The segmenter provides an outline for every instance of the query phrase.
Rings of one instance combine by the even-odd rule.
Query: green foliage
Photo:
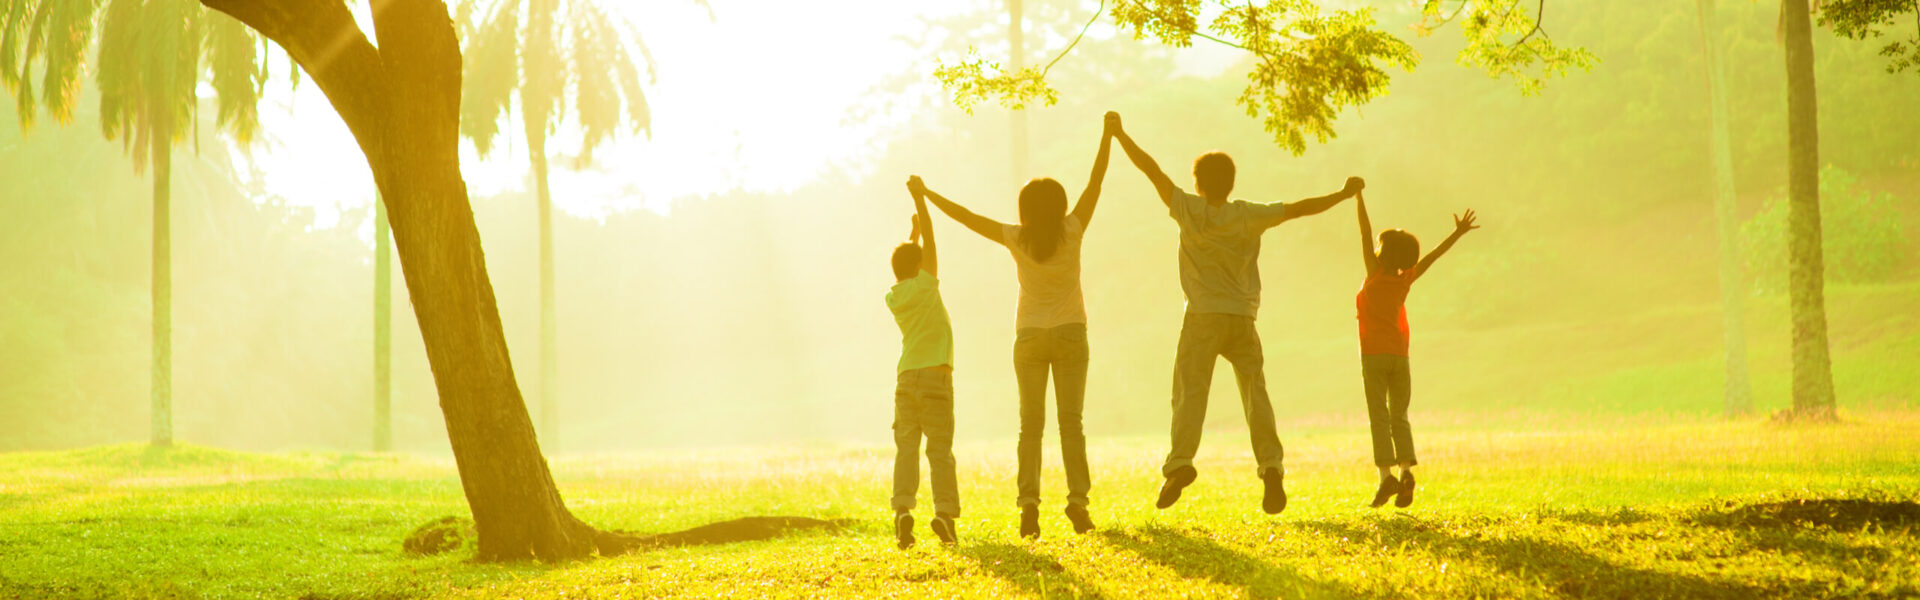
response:
[[[1458,0],[1450,11],[1446,6],[1450,0],[1427,0],[1422,6],[1422,21],[1414,27],[1422,35],[1428,35],[1449,22],[1457,20],[1468,44],[1458,53],[1458,62],[1465,66],[1481,68],[1494,78],[1510,77],[1518,83],[1523,94],[1538,95],[1549,78],[1563,77],[1571,67],[1589,71],[1599,61],[1594,54],[1582,47],[1563,47],[1554,43],[1544,28],[1544,11],[1548,3],[1542,0],[1530,14],[1519,0]]]
[[[856,520],[847,533],[635,554],[560,565],[472,563],[470,551],[412,557],[401,550],[406,533],[441,516],[466,514],[455,467],[442,459],[327,452],[260,455],[194,447],[154,450],[132,445],[0,456],[0,527],[9,551],[0,555],[0,597],[399,598],[1035,597],[1194,598],[1389,597],[1611,598],[1661,596],[1698,598],[1909,597],[1920,593],[1920,514],[1914,413],[1875,413],[1838,427],[1792,429],[1708,418],[1421,420],[1426,464],[1418,503],[1406,510],[1358,508],[1372,490],[1364,423],[1356,420],[1293,429],[1288,438],[1290,508],[1278,519],[1257,514],[1259,483],[1247,468],[1243,438],[1213,434],[1201,454],[1202,477],[1175,508],[1157,512],[1148,503],[1160,478],[1141,461],[1162,449],[1159,437],[1098,440],[1090,449],[1099,531],[1074,536],[1056,510],[1043,510],[1041,539],[1019,540],[1012,497],[1012,453],[999,440],[963,443],[961,543],[950,548],[926,541],[905,552],[893,548],[884,519],[891,446],[708,449],[554,458],[554,476],[581,518],[641,533],[671,531],[746,514],[794,514]]]
[[[1899,22],[1904,18],[1913,20],[1913,37],[1891,41],[1881,48],[1881,55],[1888,59],[1887,73],[1896,73],[1920,66],[1920,3],[1913,0],[1826,0],[1815,3],[1818,23],[1831,28],[1838,34],[1856,40],[1884,37],[1891,32],[1882,28],[1904,27],[1905,23]]]
[[[1853,175],[1837,167],[1829,166],[1821,171],[1819,187],[1822,239],[1826,280],[1831,283],[1869,283],[1886,281],[1901,268],[1908,259],[1903,229],[1891,195],[1861,188]],[[1741,227],[1750,277],[1756,290],[1766,293],[1785,292],[1788,267],[1788,204],[1783,197],[1776,195],[1767,199],[1761,211]]]

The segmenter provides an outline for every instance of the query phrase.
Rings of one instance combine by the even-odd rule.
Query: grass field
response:
[[[1162,439],[1097,440],[1093,448],[1096,533],[1074,536],[1060,513],[1058,468],[1048,474],[1042,539],[1031,543],[1017,538],[1011,441],[961,445],[963,540],[956,548],[926,542],[907,552],[893,548],[886,511],[889,447],[823,446],[556,457],[556,477],[573,510],[598,526],[658,533],[746,515],[793,515],[853,520],[846,531],[806,533],[774,541],[654,551],[570,564],[472,565],[470,552],[416,558],[401,552],[400,539],[422,522],[466,512],[450,463],[423,458],[341,453],[247,454],[193,447],[154,452],[141,445],[0,455],[0,596],[173,598],[676,597],[1439,597],[1913,597],[1920,594],[1920,435],[1920,412],[1851,413],[1841,425],[1806,427],[1675,417],[1596,418],[1427,415],[1420,421],[1424,463],[1419,503],[1407,510],[1364,508],[1373,484],[1363,421],[1286,422],[1291,506],[1277,518],[1258,512],[1259,491],[1241,430],[1211,431],[1202,453],[1201,478],[1172,510],[1152,509]]]

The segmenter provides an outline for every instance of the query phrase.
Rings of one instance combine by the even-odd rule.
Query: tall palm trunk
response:
[[[1792,339],[1793,411],[1799,418],[1832,419],[1835,407],[1824,300],[1824,272],[1818,184],[1818,122],[1810,12],[1807,0],[1782,0],[1781,13],[1788,90],[1789,166],[1789,284]]]
[[[385,452],[392,450],[391,405],[391,235],[384,203],[376,193],[375,212],[374,350],[374,378],[374,451]]]
[[[152,311],[151,444],[160,447],[170,446],[173,441],[172,408],[171,296],[170,225],[170,152],[172,145],[172,130],[165,118],[159,118],[148,138],[153,172],[153,209],[151,305]]]
[[[1024,109],[1015,109],[1010,113],[1011,161],[1011,178],[1016,185],[1023,183],[1028,175],[1028,115]],[[1006,0],[1010,17],[1009,35],[1010,49],[1010,63],[1015,72],[1025,67],[1024,56],[1023,5],[1022,0]]]
[[[1719,241],[1719,281],[1723,312],[1725,382],[1723,388],[1724,411],[1730,416],[1744,415],[1752,410],[1752,397],[1747,358],[1744,302],[1746,290],[1739,251],[1736,199],[1731,152],[1730,129],[1724,60],[1715,12],[1715,0],[1698,0],[1699,21],[1707,81],[1710,94],[1710,148],[1715,189],[1715,204]]]
[[[557,421],[557,347],[551,200],[548,175],[549,171],[546,147],[546,129],[555,92],[553,74],[561,70],[555,59],[553,43],[553,18],[558,5],[554,0],[533,0],[529,18],[525,64],[531,71],[522,87],[523,116],[537,195],[540,311],[540,363],[539,429],[549,448],[558,448]]]

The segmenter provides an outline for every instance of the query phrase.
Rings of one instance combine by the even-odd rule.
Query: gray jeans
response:
[[[936,367],[919,369],[898,373],[893,428],[896,445],[892,507],[898,513],[915,508],[919,482],[919,447],[924,436],[936,513],[954,517],[961,515],[957,488],[956,461],[952,451],[954,424],[952,377],[950,369]]]
[[[1020,431],[1018,445],[1018,506],[1038,505],[1040,493],[1041,444],[1046,421],[1045,410],[1046,389],[1050,370],[1054,380],[1062,455],[1066,473],[1069,504],[1087,506],[1090,481],[1082,419],[1089,355],[1085,324],[1076,323],[1047,328],[1024,328],[1017,331],[1013,357],[1019,392]]]
[[[1257,467],[1257,473],[1272,469],[1283,473],[1284,450],[1277,436],[1275,420],[1265,382],[1263,349],[1252,317],[1214,313],[1188,313],[1185,317],[1178,345],[1173,381],[1171,439],[1172,447],[1163,466],[1163,475],[1192,465],[1201,439],[1216,357],[1224,357],[1234,368]]]
[[[1378,354],[1362,355],[1362,370],[1376,466],[1389,467],[1398,464],[1411,466],[1417,464],[1408,415],[1411,391],[1409,358],[1405,356]]]

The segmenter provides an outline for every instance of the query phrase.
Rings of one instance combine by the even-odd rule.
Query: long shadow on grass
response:
[[[1625,509],[1609,512],[1577,511],[1551,512],[1539,516],[1543,520],[1558,520],[1589,527],[1634,526],[1656,522],[1684,527],[1709,527],[1724,531],[1740,541],[1742,550],[1795,554],[1803,561],[1824,566],[1838,572],[1854,571],[1857,564],[1879,564],[1894,558],[1893,553],[1884,547],[1836,542],[1830,533],[1844,536],[1875,529],[1887,532],[1908,532],[1920,523],[1920,505],[1910,501],[1887,501],[1864,499],[1800,499],[1754,504],[1727,503],[1724,508],[1700,508],[1670,513]]]
[[[1391,518],[1374,521],[1379,530],[1370,530],[1339,522],[1302,522],[1301,527],[1330,536],[1371,545],[1397,546],[1407,544],[1450,559],[1480,561],[1517,576],[1523,575],[1549,587],[1554,596],[1619,598],[1640,597],[1728,598],[1758,598],[1779,595],[1783,590],[1759,587],[1748,583],[1667,572],[1620,564],[1569,544],[1527,535],[1494,538],[1458,534],[1413,518]]]
[[[1214,541],[1175,529],[1158,526],[1147,526],[1127,531],[1103,530],[1102,535],[1109,543],[1172,569],[1184,578],[1204,578],[1218,583],[1241,588],[1252,598],[1347,597],[1364,597],[1362,591],[1340,583],[1315,579],[1287,566],[1270,563]]]
[[[974,559],[985,570],[1000,578],[1042,598],[1101,598],[1109,597],[1095,585],[1080,579],[1051,557],[1035,554],[1025,547],[998,543],[991,543],[964,547],[957,553]]]

